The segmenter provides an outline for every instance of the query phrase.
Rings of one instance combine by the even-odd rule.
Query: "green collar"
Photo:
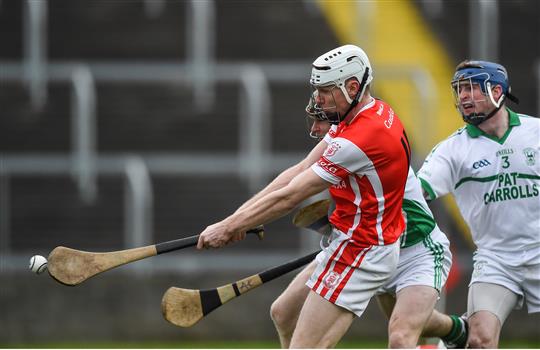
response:
[[[506,139],[511,131],[512,127],[521,125],[521,123],[517,114],[508,108],[506,108],[509,115],[509,125],[508,129],[505,133],[502,138],[498,138],[494,136],[486,134],[486,133],[476,126],[467,123],[466,129],[469,136],[473,138],[476,138],[480,136],[484,136],[501,144],[503,144]]]

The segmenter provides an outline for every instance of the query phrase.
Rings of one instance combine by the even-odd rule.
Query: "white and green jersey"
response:
[[[476,126],[468,125],[460,129],[433,149],[418,174],[424,188],[432,200],[451,192],[455,197],[461,213],[471,230],[473,239],[478,249],[491,251],[508,257],[508,264],[518,264],[526,259],[540,262],[540,120],[513,112],[508,109],[509,117],[509,128],[501,139],[486,134]]]
[[[401,247],[408,247],[420,242],[433,231],[436,225],[433,215],[426,202],[423,195],[420,182],[411,167],[409,171],[405,189],[402,207],[406,224],[406,229],[401,238]]]

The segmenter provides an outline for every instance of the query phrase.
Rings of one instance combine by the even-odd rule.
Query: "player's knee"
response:
[[[270,311],[270,316],[272,320],[276,325],[280,319],[280,314],[281,310],[280,309],[280,305],[278,300],[276,300],[271,304]]]
[[[290,344],[290,348],[293,349],[311,348],[316,349],[326,349],[335,348],[339,339],[335,339],[327,334],[321,335],[321,338],[314,339],[317,337],[304,335],[300,335],[296,332]]]
[[[479,333],[475,333],[477,334],[470,334],[468,340],[468,348],[473,348],[477,349],[482,348],[497,348],[498,344],[497,340],[492,337],[491,337],[485,333],[481,334]]]
[[[398,317],[394,314],[391,318],[388,325],[388,330],[389,348],[412,348],[416,347],[421,331],[421,326],[415,327],[413,320],[409,319],[406,317]]]
[[[469,323],[469,327],[468,346],[471,348],[496,348],[498,344],[500,328],[498,328],[498,321],[494,321],[493,318],[485,317],[472,317]]]
[[[493,332],[488,329],[483,328],[479,328],[474,328],[470,329],[468,340],[468,348],[496,348],[498,345],[498,338],[496,332]]]
[[[389,348],[415,348],[418,338],[414,336],[411,332],[409,332],[402,330],[390,330],[389,333]]]
[[[271,318],[276,326],[276,327],[283,328],[287,326],[290,322],[291,316],[284,304],[278,299],[273,302],[270,309],[270,314]]]
[[[470,335],[468,339],[468,348],[478,349],[479,348],[485,348],[483,345],[481,340],[480,337],[476,336]]]

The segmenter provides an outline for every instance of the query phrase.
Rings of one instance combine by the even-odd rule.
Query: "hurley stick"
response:
[[[323,234],[330,232],[331,228],[330,223],[328,219],[328,214],[330,203],[330,199],[324,199],[315,202],[302,208],[298,210],[294,216],[292,221],[295,226],[301,228],[305,228],[313,230]]]
[[[164,242],[148,246],[118,251],[100,253],[81,251],[61,246],[57,247],[49,254],[48,261],[48,271],[51,277],[63,284],[71,286],[77,285],[90,278],[96,275],[122,265],[153,256],[197,245],[199,235],[195,235],[188,237]],[[260,240],[264,237],[264,228],[261,226],[246,232],[253,234],[257,234]]]
[[[238,297],[263,284],[311,262],[320,251],[317,251],[310,254],[284,264],[277,266],[235,282],[217,288],[205,290],[193,290],[174,287],[169,288],[163,296],[161,305],[164,318],[172,324],[182,327],[189,327],[195,324],[212,311],[234,298]]]

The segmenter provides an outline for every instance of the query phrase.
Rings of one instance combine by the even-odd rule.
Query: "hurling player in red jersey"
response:
[[[331,144],[319,143],[304,160],[280,174],[273,182],[243,205],[231,216],[206,228],[200,235],[198,248],[218,248],[245,237],[245,232],[250,228],[276,219],[288,213],[307,198],[328,188],[337,206],[330,219],[333,229],[331,242],[316,258],[318,265],[306,285],[311,289],[302,309],[290,344],[292,348],[332,347],[337,344],[356,316],[361,316],[371,298],[395,271],[399,256],[399,238],[406,227],[401,209],[410,160],[410,148],[401,122],[389,105],[371,96],[369,86],[373,77],[369,59],[363,50],[353,45],[345,45],[325,53],[314,61],[310,83],[317,92],[316,110],[331,123],[338,125]]]

